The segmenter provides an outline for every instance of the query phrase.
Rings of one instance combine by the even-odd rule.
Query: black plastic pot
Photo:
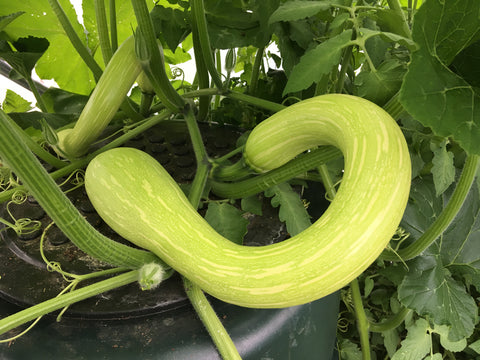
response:
[[[220,358],[208,334],[185,296],[179,277],[175,275],[155,290],[142,292],[135,283],[72,305],[58,323],[53,315],[44,317],[30,332],[9,344],[0,344],[0,359],[49,359],[57,357],[64,359],[189,359],[211,360]],[[266,310],[242,308],[211,298],[211,302],[235,343],[243,359],[324,359],[329,360],[334,358],[339,298],[337,293],[305,305],[282,309]],[[47,271],[38,251],[39,232],[19,237],[11,230],[0,233],[3,239],[0,243],[0,316],[4,317],[26,307],[56,296],[65,285],[60,275]],[[161,162],[178,182],[188,183],[194,176],[194,160],[184,123],[170,121],[161,124],[148,134],[127,144],[150,152]],[[65,271],[80,273],[90,272],[105,266],[80,252],[56,229],[48,231],[44,248],[48,258],[60,262]],[[264,202],[264,216],[251,218],[251,227],[245,239],[246,245],[254,246],[282,240],[287,237],[283,224],[278,221],[277,210],[271,207],[267,198]],[[202,126],[209,154],[222,155],[231,149],[240,133],[231,128]],[[120,241],[124,241],[111,231],[96,214],[81,188],[69,194],[78,208],[101,232]],[[41,221],[44,226],[49,223],[49,218],[32,198],[20,205],[10,204],[9,211],[16,217],[26,217]],[[325,207],[323,192],[311,186],[306,193],[312,217],[318,217]],[[6,218],[8,214],[5,207],[0,216]],[[10,336],[20,331],[15,329],[5,336]]]

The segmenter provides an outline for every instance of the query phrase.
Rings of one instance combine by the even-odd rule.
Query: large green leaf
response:
[[[331,5],[334,1],[314,1],[297,0],[293,1],[289,1],[282,4],[271,16],[269,20],[270,23],[281,21],[293,21],[306,18],[307,17],[313,16],[319,12],[329,9]]]
[[[480,281],[480,209],[478,189],[473,186],[466,200],[454,223],[445,231],[441,237],[422,254],[408,263],[409,271],[398,289],[399,299],[406,306],[413,309],[422,316],[429,316],[437,325],[448,325],[450,329],[449,334],[451,341],[457,341],[470,336],[478,319],[478,308],[474,300],[463,283],[459,282],[457,278],[467,275],[478,287]],[[451,194],[451,188],[440,197],[437,197],[433,181],[427,177],[420,182],[414,181],[409,203],[401,225],[412,234],[412,238],[416,239],[428,228],[438,215]]]
[[[70,43],[55,15],[51,9],[47,0],[30,0],[18,1],[0,0],[0,16],[22,11],[25,13],[8,25],[5,30],[9,37],[13,40],[23,37],[33,36],[46,38],[50,44],[49,48],[37,63],[36,70],[39,76],[44,79],[54,79],[60,87],[73,92],[88,94],[94,86],[93,77]],[[60,3],[73,25],[78,35],[86,42],[85,31],[79,23],[75,11],[68,0],[61,0]]]
[[[428,0],[422,6],[416,14],[412,34],[413,40],[419,45],[419,50],[413,53],[411,62],[401,90],[401,101],[407,111],[416,119],[426,126],[431,127],[436,134],[445,137],[452,136],[467,152],[480,154],[480,97],[475,88],[463,77],[453,72],[450,66],[458,55],[480,38],[480,2],[476,0],[454,0],[450,1]],[[465,53],[463,57],[463,62],[475,61],[468,58],[469,54]]]
[[[351,43],[352,30],[346,30],[340,34],[325,41],[305,53],[301,58],[299,63],[295,65],[289,76],[289,79],[284,90],[284,94],[299,91],[306,89],[314,83],[320,81],[322,77],[330,73],[334,66],[338,65],[342,54],[342,50]]]

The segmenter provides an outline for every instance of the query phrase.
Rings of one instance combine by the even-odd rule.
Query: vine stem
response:
[[[255,60],[252,69],[249,92],[252,94],[255,94],[257,89],[258,81],[259,79],[260,69],[263,63],[263,56],[265,49],[265,47],[262,47],[258,48],[255,56]]]
[[[393,10],[396,15],[401,19],[401,30],[406,37],[411,38],[411,31],[406,17],[401,4],[399,0],[387,0],[388,5],[391,10]]]
[[[409,309],[405,307],[401,307],[403,308],[396,314],[389,319],[380,323],[377,323],[369,322],[369,330],[372,332],[379,332],[379,333],[394,329],[398,327],[405,319],[411,312],[412,310]]]
[[[186,278],[183,278],[185,289],[188,297],[201,320],[209,332],[223,359],[228,360],[242,360],[233,342],[201,289]]]
[[[134,282],[138,280],[139,272],[138,270],[133,270],[126,273],[80,288],[30,307],[24,310],[18,312],[10,316],[0,319],[0,335],[23,324],[46,314],[68,306],[72,304],[99,294]]]
[[[77,52],[92,72],[96,81],[98,81],[103,71],[95,60],[90,52],[77,34],[65,12],[58,1],[59,0],[48,0],[50,5],[71,43],[74,47]]]
[[[362,298],[357,278],[350,283],[350,287],[352,292],[352,296],[357,322],[357,328],[359,332],[362,355],[362,360],[370,360],[371,358],[369,338],[369,323],[364,309],[363,304]]]
[[[146,263],[153,262],[163,263],[154,255],[146,251],[140,250],[121,244],[110,239],[101,234],[83,217],[24,143],[15,128],[11,126],[7,114],[0,109],[0,156],[21,180],[31,194],[60,229],[77,247],[96,258],[118,266],[133,268],[137,268]]]
[[[91,161],[97,155],[105,151],[119,146],[142,133],[170,116],[171,112],[167,110],[163,110],[162,112],[147,119],[125,134],[120,136],[101,148],[81,159],[75,161],[49,174],[53,180],[55,180],[67,175],[76,170],[83,167]],[[26,190],[25,185],[19,185],[12,189],[0,193],[0,204],[10,199],[16,191],[22,190]],[[8,116],[6,119],[8,122]]]
[[[141,62],[143,71],[145,72],[154,88],[157,95],[165,106],[173,111],[177,111],[183,108],[185,103],[183,99],[172,86],[165,69],[165,65],[162,45],[157,41],[152,20],[145,0],[131,0],[138,25],[138,28],[135,37],[136,52],[138,57]]]
[[[475,178],[480,158],[478,155],[468,155],[462,173],[454,191],[448,203],[433,223],[417,240],[407,247],[400,249],[394,253],[387,250],[381,254],[380,259],[390,261],[405,261],[413,258],[419,255],[426,249],[444,232],[454,219],[460,210],[469,192]]]
[[[228,183],[228,182],[211,181],[212,192],[221,197],[235,199],[250,196],[265,190],[272,186],[279,184],[316,167],[320,164],[332,160],[341,156],[341,151],[331,146],[325,146],[311,151],[290,161],[280,167],[263,174],[241,181]]]
[[[96,17],[97,25],[97,32],[98,32],[100,48],[101,50],[105,65],[109,62],[113,54],[109,37],[105,5],[105,0],[94,0],[95,13]]]
[[[116,0],[111,0],[109,1],[110,23],[110,33],[111,45],[112,53],[113,53],[117,50],[118,46],[118,33],[117,28],[116,7]]]
[[[210,43],[206,22],[204,5],[203,0],[191,0],[190,3],[192,14],[192,21],[196,24],[193,27],[197,32],[198,39],[205,65],[209,72],[213,82],[218,89],[223,89],[223,84],[220,75],[217,70],[214,59]]]

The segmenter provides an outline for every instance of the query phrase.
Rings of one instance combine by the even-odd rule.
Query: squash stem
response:
[[[352,291],[352,296],[357,323],[357,328],[360,336],[360,340],[362,355],[362,360],[370,360],[371,358],[369,338],[369,324],[364,308],[361,294],[357,278],[350,283],[350,287]]]
[[[165,106],[173,111],[177,111],[183,108],[184,104],[184,100],[176,91],[171,84],[165,69],[165,64],[162,45],[157,41],[152,20],[145,0],[131,0],[138,24],[138,28],[135,35],[135,43],[137,56],[141,62],[143,70],[148,77],[157,95]]]
[[[221,197],[235,199],[250,196],[265,190],[272,186],[279,184],[316,167],[320,164],[337,158],[341,156],[341,152],[337,148],[330,146],[324,146],[300,156],[290,161],[286,164],[280,167],[263,174],[240,181],[231,183],[227,182],[213,181],[211,183],[213,193]]]
[[[106,13],[105,4],[105,0],[94,0],[95,13],[96,17],[97,26],[97,30],[99,38],[99,43],[105,65],[109,62],[113,54],[109,37],[107,20]]]
[[[133,129],[115,139],[103,147],[81,159],[75,161],[49,174],[53,180],[66,176],[76,170],[85,166],[97,155],[105,151],[119,146],[131,139],[135,137],[169,117],[172,114],[167,110],[164,111],[145,120],[144,122]],[[25,185],[20,185],[12,189],[0,193],[0,204],[10,199],[17,190],[25,190]],[[5,120],[9,119],[7,116]],[[0,150],[1,152],[1,145]]]
[[[250,85],[248,91],[251,94],[255,94],[257,90],[258,83],[260,74],[260,69],[263,63],[263,54],[264,56],[265,47],[261,47],[259,48],[258,48],[255,56],[255,60],[252,69],[252,73],[250,81]]]
[[[210,43],[206,22],[204,5],[203,0],[192,0],[190,3],[192,14],[192,20],[195,24],[194,28],[197,32],[198,39],[205,65],[209,72],[213,82],[218,89],[223,89],[223,83],[220,75],[216,68],[214,59]]]
[[[67,237],[79,248],[94,257],[114,265],[132,268],[137,268],[148,262],[161,262],[156,256],[148,252],[136,249],[116,242],[99,233],[79,212],[24,143],[15,128],[11,126],[7,115],[0,109],[0,156],[21,180],[30,193],[38,202],[50,217]]]
[[[201,289],[186,278],[183,278],[185,289],[188,297],[201,320],[207,329],[211,337],[223,359],[227,360],[241,360],[239,353],[229,335],[206,297]]]
[[[433,243],[447,228],[454,219],[460,210],[470,190],[476,175],[480,157],[477,155],[469,155],[466,160],[463,170],[455,189],[447,205],[429,228],[412,244],[404,248],[399,250],[394,253],[388,250],[385,251],[381,254],[380,259],[390,261],[404,261],[409,260],[419,255]]]
[[[369,330],[372,332],[376,332],[380,333],[397,328],[405,319],[412,310],[405,307],[403,307],[398,313],[394,315],[390,318],[380,323],[369,322]]]
[[[118,34],[117,27],[116,6],[116,0],[111,0],[109,1],[110,23],[110,33],[111,45],[112,53],[113,53],[117,50],[118,46]]]
[[[0,320],[0,335],[27,322],[49,313],[60,309],[80,301],[99,294],[134,282],[138,280],[138,270],[134,270],[123,274],[80,288],[35,305]]]

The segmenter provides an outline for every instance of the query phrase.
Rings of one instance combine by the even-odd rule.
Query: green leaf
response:
[[[363,356],[361,351],[358,346],[354,343],[347,339],[344,339],[340,341],[339,346],[339,354],[341,359],[344,360],[362,360]]]
[[[14,40],[32,35],[38,37],[46,38],[50,44],[49,48],[38,62],[36,68],[37,74],[44,79],[55,79],[58,85],[66,90],[84,94],[89,94],[94,85],[93,77],[70,43],[47,0],[30,0],[18,1],[0,0],[0,16],[15,12],[24,11],[23,15],[10,24],[5,30],[8,36]],[[86,42],[85,31],[78,22],[76,14],[69,0],[61,0],[60,3],[81,39]]]
[[[478,340],[468,346],[471,349],[476,352],[476,353],[480,355],[480,340]]]
[[[400,89],[406,70],[404,64],[397,60],[388,60],[383,63],[374,71],[362,71],[355,79],[355,84],[357,88],[357,95],[373,102],[381,106],[385,104]]]
[[[431,171],[433,178],[435,186],[437,196],[441,195],[455,180],[455,168],[453,159],[454,157],[453,153],[447,150],[447,145],[448,141],[444,139],[440,144],[436,144],[432,143],[431,146],[434,156],[432,160],[433,165]]]
[[[227,203],[222,203],[210,202],[205,217],[206,220],[215,230],[226,238],[238,244],[242,244],[244,235],[247,233],[248,220],[245,219],[242,212],[233,206]]]
[[[424,255],[416,258],[407,264],[411,270],[404,279],[398,290],[399,300],[407,307],[413,309],[421,316],[426,316],[431,317],[436,324],[448,324],[450,327],[450,341],[457,341],[469,337],[473,332],[477,320],[478,312],[478,308],[473,298],[467,292],[464,284],[457,281],[452,277],[448,269],[444,267],[439,255]]]
[[[47,40],[43,38],[38,38],[31,36],[24,38],[20,38],[12,44],[17,51],[12,50],[6,41],[0,40],[0,58],[2,58],[16,71],[24,78],[31,78],[31,73],[38,60],[48,48],[49,44]]]
[[[280,220],[286,223],[287,230],[290,235],[293,236],[308,228],[311,224],[310,218],[303,202],[298,194],[291,187],[288,183],[282,183],[282,184],[274,186],[265,191],[265,195],[268,197],[272,197],[271,202],[272,206],[276,207],[280,206],[279,215]]]
[[[241,201],[241,207],[243,211],[253,214],[261,216],[262,214],[262,202],[258,196],[254,195],[251,196],[246,198],[242,198]]]
[[[7,15],[1,16],[0,17],[0,31],[4,30],[10,23],[24,13],[21,11]]]
[[[184,14],[184,12],[178,9],[173,9],[169,7],[165,7],[160,5],[156,5],[151,12],[151,16],[155,26],[155,31],[158,37],[164,40],[170,50],[174,51],[177,47],[185,38],[190,31],[190,27],[187,23]]]
[[[314,83],[320,81],[322,77],[330,73],[334,66],[338,65],[344,48],[351,44],[352,30],[346,30],[340,34],[323,42],[305,53],[301,58],[299,63],[295,65],[291,72],[286,86],[284,90],[284,95],[290,93],[306,89]]]
[[[206,17],[208,24],[208,30],[212,46],[218,49],[229,49],[235,47],[243,47],[252,45],[258,48],[267,45],[271,38],[272,30],[268,22],[269,17],[277,8],[280,0],[257,0],[246,2],[240,2],[229,0],[205,0]]]
[[[462,351],[466,348],[467,344],[467,339],[462,339],[458,341],[454,341],[454,342],[449,340],[449,333],[450,331],[448,326],[444,325],[435,325],[434,328],[434,332],[440,335],[440,342],[443,348],[449,351],[454,352],[458,352]]]
[[[269,20],[270,24],[281,21],[293,21],[316,15],[318,12],[327,10],[330,8],[332,1],[310,1],[297,0],[293,1],[289,1],[282,4],[271,16]]]
[[[425,2],[416,14],[411,38],[419,45],[419,50],[413,53],[410,65],[401,90],[400,99],[407,112],[424,125],[430,127],[438,135],[444,137],[453,137],[467,152],[480,154],[480,98],[475,89],[463,78],[451,70],[450,66],[457,55],[480,38],[480,2],[476,0],[454,1],[429,0]]]
[[[408,332],[406,338],[401,343],[400,349],[393,355],[392,360],[414,360],[423,359],[430,351],[432,343],[431,340],[431,336],[429,333],[430,327],[428,323],[425,319],[420,318],[411,326],[407,328]]]
[[[7,113],[16,112],[25,112],[31,109],[32,107],[31,103],[22,97],[11,90],[7,89],[4,101],[2,105],[3,110]]]

